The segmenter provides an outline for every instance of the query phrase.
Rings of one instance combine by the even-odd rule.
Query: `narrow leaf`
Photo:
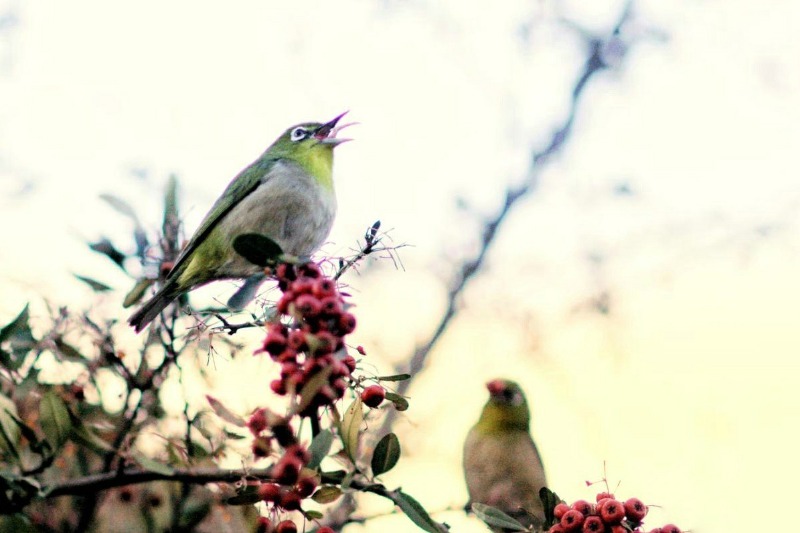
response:
[[[301,511],[305,518],[310,521],[322,519],[324,515],[320,512],[315,510],[309,510],[307,511]]]
[[[275,241],[264,235],[253,233],[249,233],[236,236],[233,241],[233,247],[236,252],[252,263],[263,267],[276,262],[283,253],[282,249]]]
[[[306,381],[299,393],[300,401],[296,409],[296,412],[301,413],[310,405],[317,393],[324,385],[328,383],[328,379],[334,367],[328,366],[319,371]]]
[[[106,238],[102,238],[99,242],[89,244],[90,249],[106,256],[118,266],[124,270],[124,262],[127,256],[121,252]]]
[[[398,394],[386,391],[385,398],[393,403],[396,410],[399,411],[404,411],[409,408],[409,404],[407,400]]]
[[[396,503],[409,519],[422,529],[431,533],[441,533],[446,530],[432,519],[426,510],[413,497],[398,490],[396,492],[397,498]]]
[[[1,328],[0,329],[0,343],[10,339],[12,335],[22,332],[27,332],[30,337],[30,329],[28,325],[29,313],[28,304],[26,304],[22,311],[9,323]]]
[[[0,452],[8,452],[16,458],[20,457],[19,456],[17,444],[19,439],[20,430],[16,422],[17,414],[16,406],[12,400],[4,395],[0,394]]]
[[[333,433],[329,429],[324,429],[317,435],[312,440],[308,448],[311,458],[307,466],[312,469],[316,469],[320,465],[322,460],[327,456],[333,443],[334,437]]]
[[[132,219],[138,223],[138,218],[131,206],[125,201],[116,196],[109,194],[101,194],[99,197],[106,202],[113,208],[120,213]]]
[[[74,441],[83,445],[99,454],[115,451],[112,445],[107,442],[93,432],[84,424],[80,418],[70,413],[70,418],[72,425],[72,429],[69,437]]]
[[[393,382],[404,381],[410,379],[412,375],[405,373],[401,374],[386,376],[381,376],[376,379],[380,381]]]
[[[69,412],[64,402],[54,391],[50,390],[45,393],[41,399],[39,407],[40,423],[43,431],[47,440],[51,445],[54,451],[59,449],[69,436],[72,425]]]
[[[155,280],[145,278],[138,281],[130,291],[126,295],[123,301],[123,307],[127,308],[132,306],[139,302],[145,294],[147,290],[155,281]]]
[[[57,337],[54,342],[59,352],[63,359],[68,361],[85,363],[87,360],[78,350],[71,345],[67,343],[61,337]]]
[[[239,427],[246,427],[246,421],[241,416],[237,415],[231,411],[218,400],[210,395],[206,395],[206,398],[212,408],[217,415],[224,420]]]
[[[503,528],[507,530],[516,531],[527,531],[527,528],[510,516],[498,509],[481,503],[474,503],[471,507],[476,516],[490,526],[495,526]]]
[[[341,436],[345,452],[351,460],[355,463],[357,458],[359,439],[359,433],[364,420],[363,409],[363,405],[360,397],[357,397],[347,409],[344,414],[341,425]]]
[[[76,274],[74,274],[76,278],[85,283],[95,292],[105,292],[113,290],[111,287],[103,283],[88,277],[83,276]]]
[[[320,504],[326,504],[331,503],[338,499],[342,494],[342,490],[335,486],[331,485],[322,485],[311,497],[311,499]]]
[[[390,433],[381,438],[376,447],[371,462],[372,471],[374,476],[378,476],[392,469],[397,463],[400,457],[401,451],[399,439],[394,433]]]

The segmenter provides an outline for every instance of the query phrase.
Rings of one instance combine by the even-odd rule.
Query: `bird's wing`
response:
[[[243,199],[251,193],[265,180],[277,161],[273,159],[259,159],[239,173],[229,184],[223,193],[213,205],[188,243],[179,256],[167,277],[171,277],[180,273],[182,267],[200,244],[226,214]]]

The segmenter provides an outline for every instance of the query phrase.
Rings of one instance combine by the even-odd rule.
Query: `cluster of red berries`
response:
[[[333,279],[324,276],[318,266],[312,263],[301,265],[281,264],[275,270],[278,286],[284,292],[276,306],[279,316],[291,317],[292,323],[288,326],[278,320],[270,324],[262,348],[255,353],[268,353],[272,359],[281,364],[280,378],[271,382],[271,388],[275,394],[284,395],[291,392],[300,393],[309,381],[324,370],[329,373],[324,383],[311,392],[313,398],[300,398],[304,408],[300,416],[313,416],[319,407],[331,405],[343,396],[356,365],[356,359],[344,352],[344,337],[355,329],[356,321],[355,316],[346,311],[346,305]]]
[[[571,505],[561,502],[554,507],[554,515],[557,522],[547,530],[551,533],[568,533],[572,532],[589,533],[642,533],[642,522],[648,511],[648,507],[638,498],[631,498],[623,502],[615,499],[613,495],[606,492],[599,492],[596,497],[596,504],[592,504],[584,500],[577,500]],[[651,533],[682,533],[681,529],[674,525],[670,524],[649,531]]]

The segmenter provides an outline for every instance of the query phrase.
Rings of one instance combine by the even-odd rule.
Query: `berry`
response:
[[[336,284],[332,279],[328,278],[319,278],[314,282],[312,290],[313,295],[319,298],[324,298],[328,296],[334,296],[336,293]]]
[[[292,330],[289,334],[287,338],[287,343],[290,349],[298,352],[305,351],[307,348],[306,335],[304,331],[300,330]]]
[[[261,500],[269,503],[272,502],[277,502],[279,499],[281,494],[281,490],[280,486],[274,483],[265,483],[258,487],[258,495]]]
[[[607,492],[601,492],[596,495],[596,502],[599,503],[603,500],[606,499],[615,497],[611,494]]]
[[[282,395],[286,395],[287,391],[284,381],[277,379],[270,382],[270,388],[275,394]]]
[[[306,318],[314,317],[318,315],[321,309],[321,305],[319,300],[311,294],[303,294],[298,296],[294,303],[296,312]]]
[[[309,278],[318,278],[322,276],[321,270],[319,266],[313,263],[304,263],[306,264],[299,265],[297,269],[299,276],[305,276]]]
[[[338,322],[338,332],[341,335],[346,335],[351,333],[355,330],[356,324],[356,320],[355,316],[350,313],[345,312],[340,315]]]
[[[636,497],[628,499],[624,504],[625,514],[630,521],[638,523],[646,516],[648,509],[646,505]]]
[[[302,498],[308,497],[313,493],[317,486],[317,480],[313,477],[301,477],[298,481],[296,485],[295,489],[298,495]]]
[[[279,506],[286,510],[291,511],[295,511],[301,509],[301,498],[299,494],[293,491],[283,491],[280,498]]]
[[[605,498],[598,506],[598,512],[604,523],[612,525],[619,523],[624,518],[625,514],[624,504],[612,498]]]
[[[343,311],[342,306],[340,299],[335,296],[328,296],[320,299],[321,313],[325,315],[338,317]]]
[[[287,348],[287,339],[281,332],[270,331],[265,340],[263,346],[263,350],[267,352],[272,356],[278,356]]]
[[[383,401],[385,398],[385,389],[379,385],[372,385],[365,388],[361,395],[362,402],[369,407],[374,408],[378,407]]]
[[[356,351],[361,355],[366,355],[366,352],[363,346],[360,345],[356,347]]]
[[[558,503],[554,508],[554,515],[556,519],[560,520],[563,516],[570,508],[566,503]]]
[[[267,428],[266,410],[262,408],[253,412],[246,425],[253,435],[257,435],[265,429]]]
[[[253,441],[251,449],[253,453],[256,458],[263,458],[268,456],[271,452],[271,438],[266,436],[257,436]]]
[[[284,520],[277,524],[275,529],[275,533],[297,533],[298,530],[296,525],[292,521],[288,520]]]
[[[290,456],[295,458],[303,464],[307,464],[311,458],[310,452],[303,446],[299,444],[294,444],[286,447],[286,455]]]
[[[577,500],[571,505],[571,509],[577,510],[585,516],[589,516],[592,512],[592,505],[585,500]]]
[[[564,533],[567,531],[558,523],[554,525],[548,530],[549,532],[550,533]]]
[[[271,524],[270,520],[266,517],[261,516],[257,518],[256,529],[256,533],[268,533],[271,528]]]
[[[327,526],[324,526],[316,530],[316,533],[335,533],[333,529],[332,528]]]
[[[624,526],[620,524],[616,524],[611,526],[609,532],[612,533],[630,533],[630,530]]]
[[[588,516],[585,520],[582,527],[582,533],[601,533],[605,531],[605,526],[599,516]]]
[[[297,482],[302,465],[299,459],[285,454],[272,469],[272,477],[279,483],[285,485],[292,485]]]
[[[351,372],[355,371],[357,363],[354,357],[349,355],[346,355],[342,360],[342,362],[346,365],[350,372]]]
[[[567,532],[579,530],[582,525],[584,521],[584,515],[579,511],[571,509],[566,511],[560,520],[560,524]]]
[[[661,527],[662,533],[682,533],[682,530],[677,526],[673,524],[668,524]]]

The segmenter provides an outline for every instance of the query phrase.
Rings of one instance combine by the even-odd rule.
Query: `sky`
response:
[[[750,1],[636,2],[633,42],[618,67],[597,77],[587,91],[566,149],[541,171],[539,187],[509,216],[481,274],[463,295],[459,315],[410,391],[411,408],[397,425],[405,455],[386,483],[402,486],[458,531],[483,531],[480,523],[456,511],[467,499],[460,472],[460,443],[485,401],[484,382],[507,375],[519,380],[532,403],[533,429],[553,487],[568,500],[593,496],[583,481],[602,477],[603,464],[619,493],[659,505],[652,524],[674,522],[696,532],[782,527],[784,518],[760,509],[792,508],[798,473],[793,428],[800,416],[797,322],[798,280],[800,101],[800,5],[789,0],[775,0],[767,9]],[[221,7],[184,1],[127,4],[85,0],[69,3],[0,1],[0,223],[6,230],[0,257],[0,324],[8,321],[28,300],[42,313],[41,299],[125,316],[119,304],[131,281],[102,258],[87,252],[85,243],[106,235],[130,250],[130,223],[98,198],[103,192],[118,195],[135,207],[146,228],[158,228],[161,191],[171,172],[181,179],[185,227],[190,233],[230,179],[290,124],[351,112],[354,141],[337,149],[335,175],[340,211],[324,254],[347,255],[366,227],[379,218],[399,251],[402,267],[383,259],[348,277],[359,316],[358,340],[379,372],[403,365],[416,343],[426,339],[444,306],[445,285],[460,259],[475,252],[479,222],[499,209],[506,186],[520,182],[529,170],[531,151],[541,147],[563,120],[584,55],[582,37],[560,19],[601,34],[612,25],[620,10],[619,2],[508,1],[496,6],[458,1],[285,3],[244,1]],[[222,396],[245,412],[258,404],[258,397],[236,398],[243,379],[255,388],[273,369],[220,364],[218,382]],[[391,516],[348,527],[350,531],[414,531],[404,518]],[[99,301],[72,275],[87,274],[119,289]],[[611,312],[602,314],[589,304],[603,292],[610,294]],[[206,298],[228,295],[233,285],[220,283],[203,290]],[[379,514],[389,508],[365,496],[365,510]]]

